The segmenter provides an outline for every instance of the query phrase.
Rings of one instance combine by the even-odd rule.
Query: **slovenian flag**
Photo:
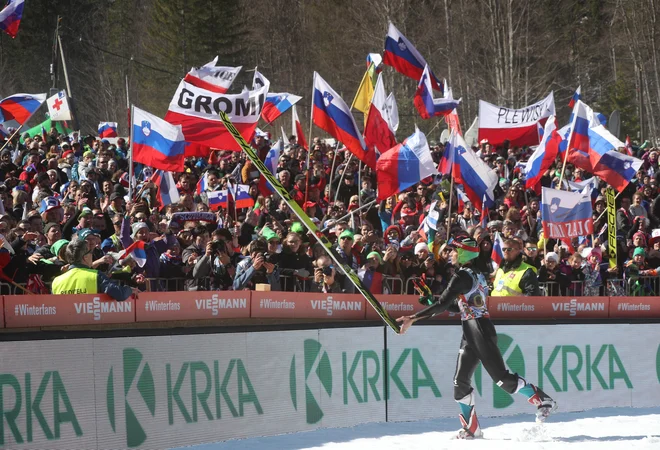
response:
[[[15,94],[0,100],[0,122],[4,122],[14,120],[21,125],[28,121],[32,115],[41,105],[46,100],[47,94],[22,94]]]
[[[100,122],[98,128],[98,134],[100,138],[113,138],[118,136],[117,131],[117,122]]]
[[[280,139],[268,152],[264,161],[264,164],[273,175],[277,175],[277,169],[281,152],[283,147],[283,141]],[[271,184],[267,181],[265,177],[261,176],[259,180],[259,186],[258,184],[259,192],[265,197],[273,194],[275,191]]]
[[[402,74],[418,81],[421,77],[427,63],[421,55],[408,39],[390,22],[385,42],[385,49],[383,57],[383,63],[392,67],[398,72]],[[442,84],[431,71],[431,84],[434,89],[443,92]]]
[[[207,176],[208,172],[205,172],[200,178],[197,184],[196,188],[196,192],[198,195],[206,191],[207,187]]]
[[[358,276],[366,288],[368,290],[373,294],[383,294],[383,277],[381,273],[373,270],[363,268],[358,270]]]
[[[578,87],[572,96],[568,104],[569,108],[573,108],[575,104],[578,100],[581,100],[581,86],[578,86]]]
[[[132,121],[132,141],[133,160],[154,168],[174,172],[183,172],[184,166],[185,139],[180,125],[173,125],[158,117],[138,108],[134,107]]]
[[[372,169],[376,168],[376,157],[375,152],[368,152],[365,142],[348,106],[343,100],[318,73],[314,72],[313,117],[313,122],[320,128],[327,132],[337,140],[343,143],[350,152]]]
[[[151,179],[151,181],[157,186],[157,199],[162,207],[172,204],[178,203],[180,200],[180,196],[171,172],[168,171],[156,170]]]
[[[234,185],[229,181],[228,186],[229,192],[233,198],[234,203],[236,209],[249,208],[254,207],[254,200],[249,194],[249,185],[238,184]]]
[[[144,241],[136,241],[125,249],[120,259],[124,259],[130,255],[139,267],[143,267],[146,263],[147,257],[145,247],[146,245]]]
[[[378,201],[383,200],[417,183],[427,177],[438,173],[425,136],[420,130],[416,129],[415,133],[408,137],[405,141],[382,154],[376,164],[378,184]]]
[[[432,90],[430,71],[426,65],[418,84],[414,99],[414,104],[423,119],[428,119],[435,116],[445,116],[449,114],[458,107],[460,100],[454,100],[452,94],[451,89],[447,89],[447,93],[444,97],[437,99],[434,98]]]
[[[454,161],[450,169],[455,180],[455,182],[462,185],[467,196],[472,204],[477,210],[482,211],[484,206],[489,207],[494,206],[494,190],[497,185],[499,178],[494,170],[491,169],[484,161],[479,158],[465,142],[462,136],[454,131],[451,132],[450,139],[444,151],[448,156],[443,168],[447,166],[447,161]]]
[[[22,16],[24,5],[24,0],[9,0],[9,2],[5,8],[0,11],[0,29],[13,38],[16,37]]]
[[[499,232],[496,232],[495,236],[493,240],[493,244],[491,257],[494,263],[499,267],[504,257],[503,250],[503,240]]]
[[[228,207],[228,194],[227,190],[222,190],[218,191],[208,191],[208,202],[209,208],[213,211],[217,211],[220,207],[227,209]]]
[[[262,118],[270,124],[289,109],[303,97],[287,93],[268,93],[262,110]]]
[[[619,148],[626,145],[613,135],[601,124],[593,110],[579,99],[573,110],[569,136],[567,141],[568,157],[569,162],[599,177],[618,191],[621,192],[636,175],[643,163],[640,159],[617,152]]]
[[[551,115],[546,122],[545,127],[542,134],[542,138],[539,145],[529,159],[525,166],[526,180],[526,189],[532,189],[539,195],[541,191],[541,179],[546,171],[550,168],[555,161],[559,152],[559,148],[562,138],[557,131],[555,115]]]

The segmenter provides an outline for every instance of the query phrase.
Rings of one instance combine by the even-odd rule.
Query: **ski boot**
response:
[[[539,388],[532,384],[527,384],[519,390],[520,393],[528,397],[528,402],[537,407],[536,416],[536,423],[543,423],[549,415],[557,410],[558,406],[556,401],[546,394]]]
[[[462,413],[458,415],[463,428],[458,433],[456,437],[458,439],[474,439],[483,438],[483,433],[480,427],[476,414],[474,406],[474,394],[472,392],[462,399],[457,401],[459,405]]]

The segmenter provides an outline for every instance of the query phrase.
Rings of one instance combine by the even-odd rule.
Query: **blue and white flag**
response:
[[[544,235],[547,238],[557,238],[562,239],[589,235],[593,233],[593,212],[590,196],[577,193],[542,187],[542,220]]]

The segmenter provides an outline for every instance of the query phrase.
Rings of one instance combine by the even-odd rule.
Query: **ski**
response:
[[[370,291],[365,287],[351,267],[340,262],[340,258],[333,248],[332,244],[300,207],[291,197],[286,189],[281,185],[279,181],[262,162],[254,150],[247,142],[240,133],[234,126],[227,114],[221,111],[219,114],[223,123],[239,145],[259,171],[269,182],[296,215],[306,227],[324,247],[331,258],[337,266],[342,268],[347,277],[378,314],[381,318],[394,332],[398,334],[400,330],[398,323],[390,317],[388,313]]]

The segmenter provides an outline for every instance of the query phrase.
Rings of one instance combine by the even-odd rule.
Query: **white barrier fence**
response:
[[[459,326],[414,326],[405,336],[385,335],[382,327],[173,336],[5,342],[0,348],[0,448],[49,449],[166,448],[236,438],[286,433],[325,427],[340,427],[375,421],[405,421],[436,417],[454,417],[459,412],[453,399],[452,379],[461,332]],[[660,404],[660,325],[594,325],[498,326],[500,347],[507,365],[556,398],[562,411],[621,406],[646,407]],[[521,396],[511,396],[498,388],[480,366],[475,374],[478,413],[483,416],[530,413],[534,411]]]

